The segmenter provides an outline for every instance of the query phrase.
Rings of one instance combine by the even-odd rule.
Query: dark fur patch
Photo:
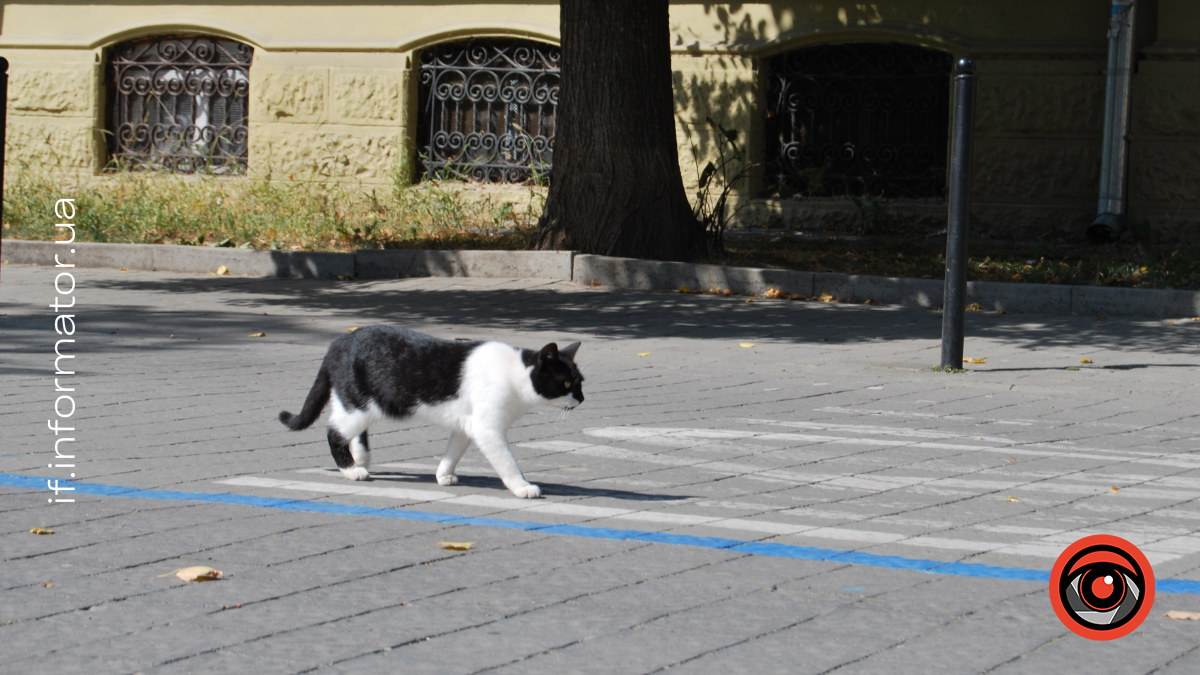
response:
[[[463,368],[469,353],[481,343],[443,340],[405,329],[378,325],[366,327],[338,338],[331,345],[322,367],[329,373],[330,383],[347,409],[365,409],[369,401],[375,401],[389,417],[402,418],[411,415],[419,404],[434,405],[455,398],[461,385]]]

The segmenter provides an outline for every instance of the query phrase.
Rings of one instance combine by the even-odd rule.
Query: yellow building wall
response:
[[[252,6],[97,1],[89,5],[28,2],[2,5],[0,54],[11,62],[7,148],[9,173],[30,165],[89,176],[104,166],[104,58],[107,47],[138,36],[198,31],[238,39],[256,48],[250,74],[250,172],[277,180],[318,178],[361,182],[365,186],[389,184],[411,165],[416,123],[416,60],[422,48],[441,41],[477,36],[515,36],[556,43],[558,31],[557,3],[364,2],[351,6],[260,1]],[[1000,236],[1032,236],[1053,231],[1078,232],[1094,217],[1099,175],[1108,3],[1101,0],[896,0],[889,2],[672,3],[670,14],[679,156],[686,188],[693,195],[700,168],[714,157],[719,140],[704,121],[708,116],[737,131],[753,162],[764,163],[765,58],[793,48],[845,41],[898,41],[976,58],[979,76],[972,200],[976,229]],[[1193,0],[1157,0],[1156,22],[1135,82],[1130,217],[1146,230],[1173,236],[1200,231],[1200,18],[1200,5]],[[857,210],[843,200],[764,200],[761,169],[737,189],[745,224],[772,224],[817,229],[848,226]],[[941,206],[896,204],[886,207],[900,216],[941,218]]]

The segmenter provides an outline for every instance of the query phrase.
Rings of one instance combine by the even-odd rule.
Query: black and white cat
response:
[[[558,403],[570,410],[584,401],[581,385],[583,379],[574,362],[578,341],[561,350],[552,342],[538,351],[515,348],[499,342],[466,342],[441,339],[404,329],[378,325],[365,327],[336,339],[330,346],[299,416],[283,410],[278,419],[294,431],[307,428],[319,417],[327,402],[333,401],[328,426],[328,440],[334,460],[344,476],[352,480],[367,480],[370,460],[367,428],[382,418],[413,418],[451,430],[447,450],[435,473],[440,485],[456,485],[455,467],[473,440],[511,492],[522,498],[540,498],[540,488],[526,481],[509,448],[505,433],[514,421],[534,407]]]

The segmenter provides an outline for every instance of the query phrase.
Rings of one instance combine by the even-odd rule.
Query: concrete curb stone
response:
[[[763,294],[771,287],[788,294],[819,296],[826,293],[842,301],[936,307],[942,305],[943,281],[720,266],[585,255],[567,251],[473,251],[363,250],[347,253],[248,250],[194,246],[75,242],[69,245],[40,241],[4,240],[3,259],[19,264],[54,265],[54,255],[75,250],[68,260],[78,266],[197,273],[215,272],[222,264],[234,275],[269,277],[334,279],[339,278],[388,279],[409,276],[447,276],[567,280],[633,290],[726,289],[737,294]],[[986,282],[968,282],[968,303],[978,303],[982,310],[1082,316],[1141,316],[1155,318],[1200,316],[1200,292],[1186,291]]]
[[[345,253],[270,251],[196,246],[78,242],[67,244],[34,241],[4,240],[3,259],[20,264],[52,265],[56,253],[61,261],[69,261],[79,267],[103,267],[150,271],[166,271],[192,273],[212,273],[223,265],[234,275],[273,277],[333,279],[354,274],[354,254]]]
[[[677,290],[685,286],[694,289],[728,289],[738,294],[762,293],[771,287],[787,293],[795,293],[807,296],[813,294],[813,273],[779,270],[732,267],[643,260],[581,254],[575,256],[574,280],[584,284],[596,282],[600,285],[637,290]]]
[[[387,279],[409,276],[448,276],[514,278],[535,278],[572,280],[572,251],[458,251],[394,250],[359,250],[354,255],[356,277],[366,279]]]

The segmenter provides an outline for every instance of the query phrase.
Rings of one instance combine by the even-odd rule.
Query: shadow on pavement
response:
[[[675,501],[691,499],[694,497],[683,495],[663,495],[631,492],[620,490],[587,488],[574,485],[565,485],[534,480],[545,495],[556,496],[597,497],[639,501]],[[368,482],[402,482],[394,479],[403,478],[403,484],[410,484],[414,482],[435,483],[434,477],[430,474],[420,474],[392,471],[372,472]],[[485,488],[508,492],[500,478],[489,476],[477,476],[458,474],[460,487]]]
[[[400,282],[224,278],[153,278],[141,275],[126,279],[95,279],[89,285],[100,290],[150,292],[172,298],[203,294],[210,295],[208,308],[190,314],[184,305],[89,305],[80,331],[128,336],[157,336],[131,344],[117,344],[103,349],[178,349],[220,333],[224,344],[246,340],[249,331],[266,331],[269,340],[280,337],[321,345],[340,333],[308,323],[312,313],[345,320],[347,326],[380,323],[423,327],[444,337],[456,337],[429,324],[441,324],[478,335],[497,330],[548,333],[590,334],[606,338],[744,339],[748,336],[801,344],[815,343],[850,344],[884,340],[940,340],[942,314],[921,308],[756,300],[752,305],[746,298],[604,289],[558,284],[552,288],[514,289],[428,289],[395,287]],[[1200,354],[1200,321],[1171,326],[1153,320],[1112,318],[1100,323],[1093,318],[968,312],[967,337],[1001,339],[1017,348],[1036,349],[1063,346]],[[0,329],[36,329],[36,336],[13,335],[0,352],[19,347],[18,342],[51,346],[55,335],[42,320],[30,321],[28,317],[0,317]],[[79,340],[80,353],[90,348],[86,340]],[[520,346],[537,346],[531,341],[514,340]],[[175,334],[181,339],[164,341],[165,333]],[[303,311],[310,316],[276,316]],[[221,306],[239,309],[235,312],[220,311]]]

